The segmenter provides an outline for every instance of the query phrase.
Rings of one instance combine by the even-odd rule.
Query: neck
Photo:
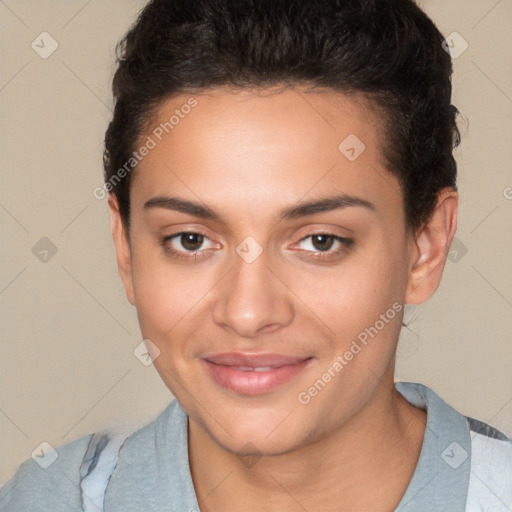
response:
[[[394,510],[408,486],[420,454],[426,422],[426,413],[408,403],[395,389],[392,380],[390,384],[382,384],[366,405],[351,419],[329,435],[314,443],[306,444],[287,454],[263,456],[253,464],[248,460],[243,461],[235,454],[226,450],[213,440],[201,426],[189,419],[189,455],[191,471],[200,507],[206,512],[225,511],[227,502],[230,510],[260,511],[263,502],[267,511],[337,510],[380,511]]]

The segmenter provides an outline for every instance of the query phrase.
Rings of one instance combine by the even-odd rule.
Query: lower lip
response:
[[[312,359],[307,359],[297,364],[284,366],[266,371],[241,371],[229,366],[218,365],[206,360],[203,360],[215,381],[222,386],[240,394],[251,395],[257,395],[267,393],[290,381],[294,377],[304,370]]]

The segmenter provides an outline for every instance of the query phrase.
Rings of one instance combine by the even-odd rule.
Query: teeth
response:
[[[258,367],[254,368],[250,367],[234,367],[236,370],[241,371],[247,372],[248,371],[253,371],[260,372],[273,370],[275,368],[269,367]]]

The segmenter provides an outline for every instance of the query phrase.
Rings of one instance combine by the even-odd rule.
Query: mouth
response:
[[[210,375],[217,384],[234,392],[241,394],[253,396],[267,393],[287,383],[303,371],[312,361],[313,357],[305,357],[289,356],[281,354],[257,354],[223,353],[207,356],[202,359],[208,370]]]

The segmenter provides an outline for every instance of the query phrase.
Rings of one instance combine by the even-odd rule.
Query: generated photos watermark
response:
[[[366,328],[358,334],[356,338],[351,342],[350,348],[343,353],[338,355],[328,369],[306,390],[299,393],[297,397],[299,403],[306,405],[324,389],[349,363],[366,346],[371,339],[375,338],[384,327],[399,313],[403,310],[403,305],[396,301],[385,313],[381,314],[372,326]]]
[[[172,132],[191,111],[198,105],[198,101],[194,97],[190,97],[179,109],[175,109],[174,114],[170,117],[168,121],[160,123],[146,138],[145,142],[129,157],[122,167],[101,186],[96,187],[93,191],[93,196],[99,200],[105,199],[126,176],[130,174],[143,159],[162,141],[165,136]]]

